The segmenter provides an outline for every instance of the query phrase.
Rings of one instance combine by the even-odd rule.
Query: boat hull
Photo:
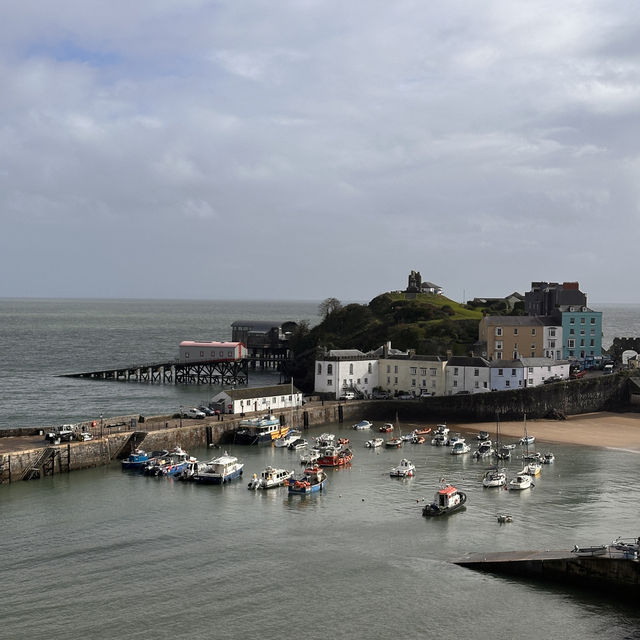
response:
[[[460,501],[458,504],[448,507],[443,508],[433,503],[427,505],[423,508],[422,515],[425,517],[439,517],[453,514],[461,510],[465,507],[466,499],[466,494],[463,492],[457,492],[460,496]]]
[[[289,494],[296,495],[304,495],[319,492],[323,490],[326,483],[326,479],[324,479],[319,482],[300,486],[296,483],[289,483],[288,490]]]

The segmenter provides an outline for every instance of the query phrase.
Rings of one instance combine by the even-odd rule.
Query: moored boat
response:
[[[318,466],[325,467],[336,467],[343,466],[352,461],[353,453],[350,449],[344,449],[333,446],[330,446],[321,451],[321,454],[317,461]]]
[[[289,494],[307,494],[322,491],[326,485],[327,476],[323,469],[315,467],[305,469],[304,474],[299,478],[289,481],[288,486],[288,490]]]
[[[483,477],[482,482],[483,487],[489,488],[496,487],[501,487],[505,486],[507,482],[507,478],[506,473],[504,469],[500,469],[496,467],[492,467],[486,471]]]
[[[481,441],[488,440],[489,438],[489,432],[484,430],[480,430],[477,435],[477,439]]]
[[[193,481],[206,484],[223,484],[238,478],[242,475],[244,464],[239,462],[237,457],[230,455],[225,451],[224,455],[218,457],[206,463],[199,463],[197,469],[192,477]]]
[[[274,447],[282,448],[287,447],[301,437],[301,432],[297,429],[290,429],[286,435],[280,437],[273,440]]]
[[[431,433],[432,429],[431,427],[423,427],[421,428],[417,428],[414,430],[414,434],[419,435],[423,435],[421,436],[427,435]]]
[[[544,464],[550,464],[554,462],[555,461],[555,457],[553,453],[551,452],[547,452],[543,454],[541,461]]]
[[[431,445],[436,446],[444,446],[446,445],[446,441],[447,439],[445,434],[440,433],[436,433],[432,439],[431,441]]]
[[[126,458],[121,461],[122,470],[128,471],[133,470],[140,470],[148,461],[153,454],[150,454],[140,449],[136,449]],[[155,452],[157,456],[163,452]]]
[[[457,490],[455,486],[448,484],[444,485],[444,480],[441,488],[436,491],[433,502],[425,506],[422,511],[423,516],[428,517],[448,515],[462,509],[466,502],[467,497],[465,493]]]
[[[403,442],[402,438],[400,437],[396,437],[398,438],[392,438],[384,442],[386,447],[394,448],[398,448],[402,446]]]
[[[369,429],[373,427],[373,425],[370,421],[366,420],[362,420],[351,427],[355,430],[364,430]]]
[[[311,464],[315,463],[319,458],[322,452],[317,447],[313,447],[304,453],[300,455],[300,460],[301,464]]]
[[[384,442],[382,438],[378,437],[368,440],[365,444],[365,446],[369,448],[375,448],[380,447],[382,446]]]
[[[240,421],[239,426],[234,435],[234,443],[248,445],[262,445],[271,444],[275,441],[287,435],[289,430],[289,426],[281,424],[279,419],[270,414],[259,418],[248,419]]]
[[[144,471],[145,475],[160,476],[175,476],[179,475],[185,470],[192,459],[182,448],[178,446],[163,455],[151,458],[147,462]]]
[[[254,490],[264,489],[264,490],[283,486],[294,477],[295,472],[284,469],[275,468],[268,466],[261,472],[260,476],[254,474],[252,479],[248,484],[248,488]]]
[[[494,451],[492,444],[490,440],[481,441],[478,447],[474,453],[474,457],[479,458],[487,457],[493,455]]]
[[[450,455],[460,455],[464,454],[469,453],[471,449],[470,445],[467,444],[464,439],[458,439],[451,447]]]
[[[535,461],[530,461],[523,467],[522,473],[525,473],[532,477],[539,476],[541,472],[542,466],[539,462]]]
[[[393,431],[394,427],[392,423],[386,423],[382,425],[377,429],[381,432],[386,433]]]
[[[509,490],[525,490],[534,487],[534,484],[530,475],[520,472],[510,481],[508,486]]]
[[[403,458],[398,465],[390,470],[390,477],[398,477],[402,478],[407,477],[413,477],[415,473],[415,466],[412,462],[405,458]]]

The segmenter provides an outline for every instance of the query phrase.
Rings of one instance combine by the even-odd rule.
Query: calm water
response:
[[[466,552],[539,548],[570,548],[575,544],[595,544],[638,535],[639,456],[628,452],[539,443],[539,450],[554,449],[557,462],[544,468],[534,491],[521,493],[483,489],[479,481],[485,466],[468,456],[451,456],[446,448],[412,445],[402,450],[367,450],[363,443],[372,434],[334,426],[326,428],[351,437],[355,455],[351,468],[330,472],[327,490],[322,495],[289,497],[284,490],[249,492],[245,481],[268,464],[299,469],[297,453],[279,449],[230,448],[245,461],[245,479],[226,487],[207,487],[122,473],[118,465],[0,487],[2,638],[24,639],[215,638],[390,638],[399,634],[417,638],[469,638],[540,636],[565,639],[640,638],[640,614],[635,607],[583,593],[480,574],[453,565],[450,561]],[[90,417],[96,413],[160,412],[210,392],[159,385],[81,381],[55,377],[64,372],[175,357],[179,341],[186,338],[229,339],[231,321],[245,317],[315,320],[316,304],[227,303],[82,301],[1,301],[0,342],[3,354],[1,420],[2,425],[51,423]],[[468,493],[468,509],[447,519],[426,520],[420,510],[443,476]],[[404,454],[417,464],[417,476],[407,480],[390,479],[388,472]],[[510,511],[515,521],[500,526],[494,515]],[[633,323],[614,335],[637,335]],[[215,451],[191,451],[200,458],[212,457]],[[528,422],[528,431],[535,435],[535,421]],[[517,471],[522,461],[513,461],[509,468]]]

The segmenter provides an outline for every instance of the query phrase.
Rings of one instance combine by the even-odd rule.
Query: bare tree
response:
[[[342,304],[336,297],[331,297],[324,300],[319,306],[319,312],[321,316],[325,319],[333,312],[342,308]]]

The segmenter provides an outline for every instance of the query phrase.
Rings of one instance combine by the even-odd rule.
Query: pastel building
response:
[[[356,349],[346,349],[342,350],[330,350],[316,360],[315,365],[314,388],[316,393],[330,395],[337,399],[346,392],[352,392],[358,397],[370,397],[372,391],[378,384],[378,356],[371,354],[366,354]]]
[[[378,381],[378,386],[392,394],[396,395],[401,392],[416,396],[435,395],[444,395],[446,383],[445,372],[448,358],[439,356],[424,356],[412,354],[402,356],[389,356],[379,360]]]
[[[453,395],[461,393],[465,393],[469,394],[487,392],[491,391],[490,380],[491,365],[485,358],[477,357],[454,356],[448,359],[445,372],[445,387],[447,395]]]
[[[558,308],[562,329],[562,358],[581,362],[587,366],[602,358],[602,312],[594,311],[584,306],[578,307],[568,306]]]
[[[522,360],[495,360],[490,362],[490,386],[492,391],[499,391],[523,388],[526,386],[525,369]]]
[[[545,336],[543,319],[531,316],[493,316],[487,315],[482,318],[479,324],[479,351],[483,357],[493,360],[516,360],[522,357],[542,357],[544,353],[544,344]]]

